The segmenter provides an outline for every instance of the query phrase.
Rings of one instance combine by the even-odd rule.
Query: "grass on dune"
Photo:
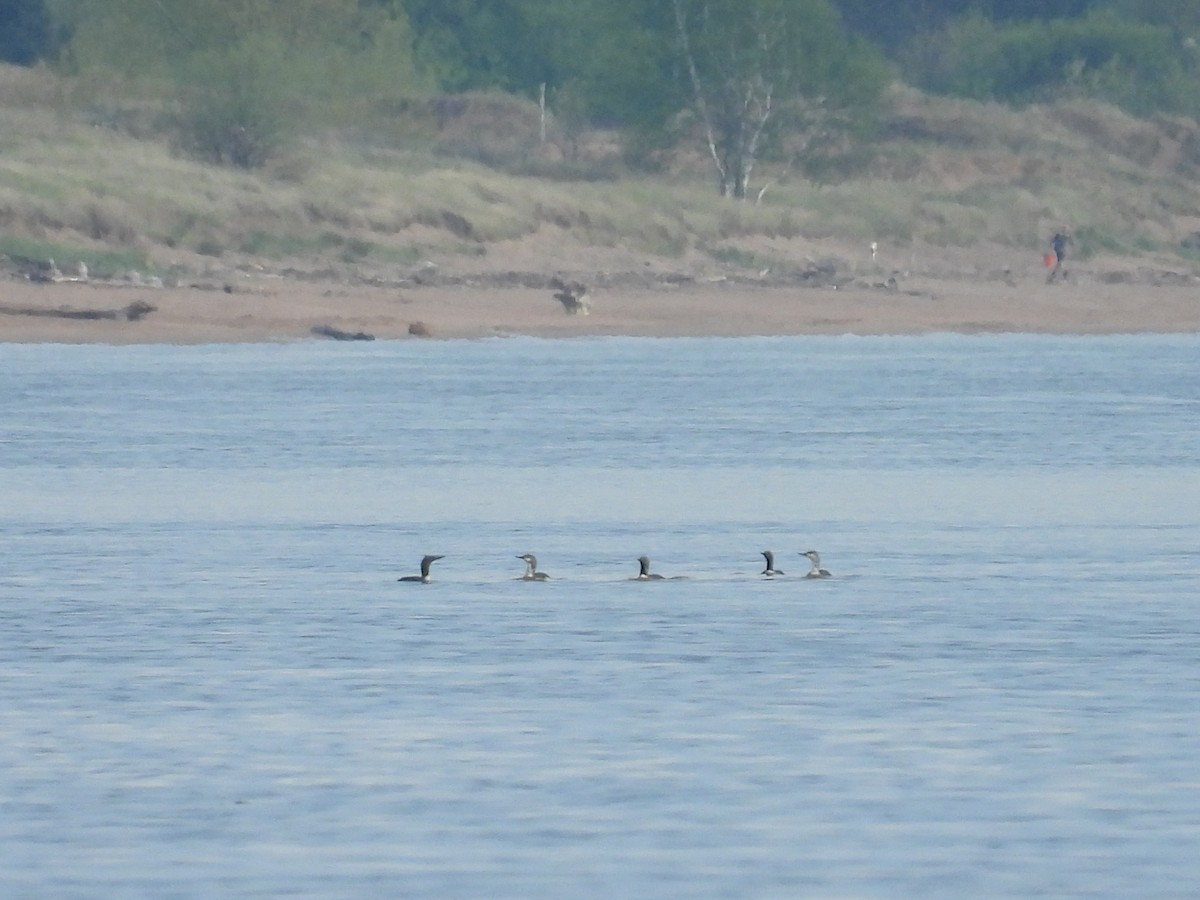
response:
[[[755,237],[960,246],[978,241],[1023,248],[1042,245],[1049,230],[1067,222],[1088,238],[1084,250],[1134,254],[1172,253],[1182,262],[1194,258],[1179,245],[1200,215],[1200,125],[1186,120],[1140,121],[1094,103],[1017,110],[898,91],[891,116],[884,121],[868,170],[835,184],[816,184],[765,160],[758,169],[763,184],[774,179],[758,203],[718,198],[703,165],[656,175],[628,171],[601,181],[538,177],[436,154],[429,144],[398,147],[357,134],[313,136],[262,170],[247,171],[202,164],[177,155],[165,138],[150,139],[94,124],[62,98],[63,89],[38,85],[44,74],[0,69],[0,254],[76,258],[102,265],[168,266],[179,253],[215,258],[238,256],[410,264],[428,253],[463,253],[553,226],[585,245],[632,247],[670,260],[696,249],[754,266],[762,260],[735,248],[738,239]]]

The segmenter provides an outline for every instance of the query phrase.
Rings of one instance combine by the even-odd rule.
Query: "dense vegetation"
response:
[[[543,102],[565,131],[599,123],[621,127],[631,160],[650,163],[658,149],[690,136],[702,141],[723,195],[745,196],[756,161],[765,158],[814,169],[858,130],[871,124],[883,88],[895,75],[929,92],[1016,104],[1080,97],[1106,100],[1135,113],[1200,113],[1200,4],[1178,0],[892,0],[882,16],[879,3],[866,0],[238,0],[0,0],[0,58],[26,65],[39,59],[91,80],[122,80],[122,92],[163,99],[173,111],[175,143],[200,159],[254,168],[273,158],[295,132],[332,124],[349,126],[401,117],[434,95],[494,90]]]
[[[1200,3],[1165,0],[893,0],[886,16],[862,0],[0,0],[0,56],[20,63],[0,70],[0,255],[72,255],[105,268],[110,250],[132,265],[163,266],[163,260],[234,257],[319,260],[356,266],[408,264],[439,251],[482,253],[488,244],[557,229],[591,245],[626,245],[669,256],[698,251],[760,269],[772,266],[747,239],[836,238],[851,243],[1040,245],[1046,230],[1071,221],[1083,252],[1169,252],[1193,260],[1200,245],[1200,83],[1195,36],[1200,33]]]

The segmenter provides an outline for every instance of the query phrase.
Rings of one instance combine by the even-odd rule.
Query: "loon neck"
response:
[[[810,570],[805,577],[811,578],[820,578],[831,577],[831,573],[820,566],[820,556],[817,551],[811,550],[801,554],[809,559],[812,565]]]
[[[639,566],[639,573],[636,580],[662,580],[663,576],[650,572],[650,562],[647,556],[643,556],[638,558]]]
[[[430,571],[432,563],[445,557],[441,555],[427,555],[422,558],[420,565],[420,576],[407,576],[398,580],[411,582],[430,583],[431,579]]]
[[[537,570],[537,558],[532,554],[524,554],[516,557],[526,562],[526,569],[521,578],[526,581],[544,581],[549,580],[549,576],[545,573]]]
[[[775,562],[773,552],[764,550],[760,554],[765,558],[766,566],[761,574],[766,576],[781,575],[785,573],[775,568]]]

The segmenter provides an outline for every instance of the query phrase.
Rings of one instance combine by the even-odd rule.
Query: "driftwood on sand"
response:
[[[0,314],[17,316],[50,317],[83,320],[115,320],[136,321],[156,311],[157,307],[144,301],[137,300],[124,307],[115,309],[79,309],[68,307],[49,309],[34,307],[13,307],[0,305]]]
[[[340,341],[372,341],[375,339],[374,335],[363,332],[349,332],[341,330],[329,325],[319,325],[311,328],[311,333],[315,335],[327,337]]]

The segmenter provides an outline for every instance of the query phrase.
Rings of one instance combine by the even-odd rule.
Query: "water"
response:
[[[361,896],[592,897],[1190,896],[1200,879],[1200,667],[1200,377],[1198,337],[951,337],[422,342],[175,348],[0,345],[0,893],[7,897]],[[445,554],[428,586],[397,584],[425,552]],[[555,579],[543,585],[515,581],[528,550]],[[676,581],[632,584],[639,553]],[[819,549],[834,579],[803,581],[808,548]],[[759,549],[773,549],[787,578],[761,580]]]

